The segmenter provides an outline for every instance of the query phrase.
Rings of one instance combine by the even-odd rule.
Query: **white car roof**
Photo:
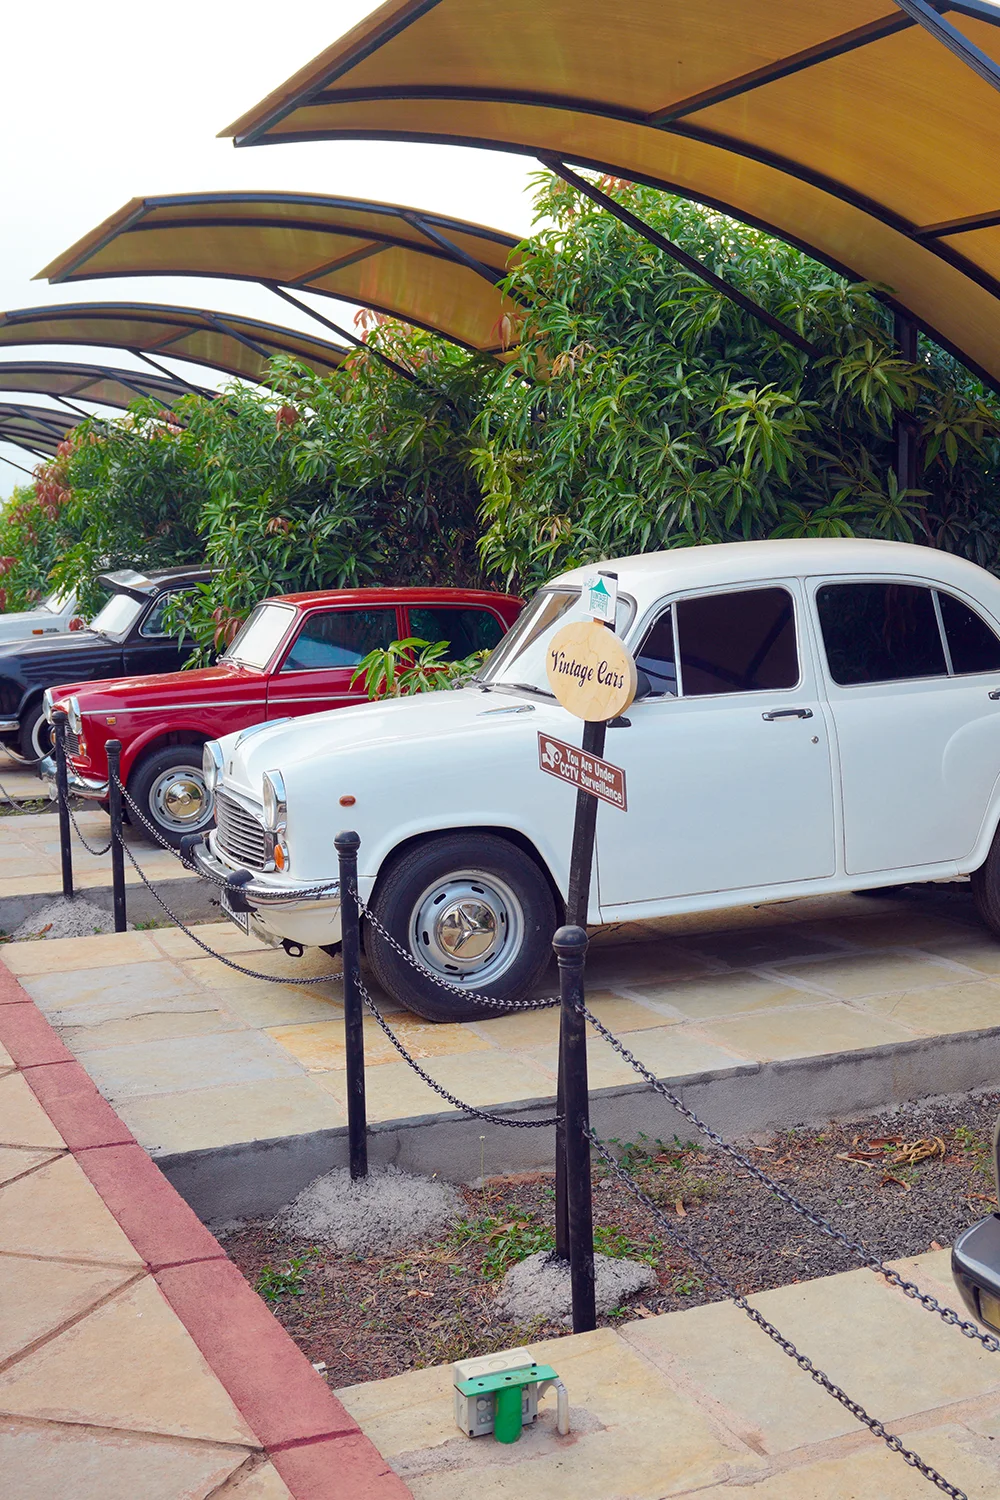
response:
[[[601,567],[616,572],[622,589],[646,597],[652,592],[720,585],[760,579],[837,574],[907,575],[937,580],[975,594],[998,595],[1000,586],[993,576],[969,561],[935,548],[888,541],[850,538],[809,538],[713,544],[678,548],[592,563],[562,574],[552,583],[579,585]]]

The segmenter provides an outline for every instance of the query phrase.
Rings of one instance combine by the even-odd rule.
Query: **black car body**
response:
[[[50,749],[50,730],[44,716],[43,701],[45,690],[65,682],[172,671],[180,668],[194,649],[194,642],[179,640],[164,630],[163,613],[170,596],[212,579],[211,569],[185,567],[142,573],[129,569],[99,575],[99,581],[112,595],[88,629],[65,635],[42,637],[0,645],[0,741],[17,756],[34,763]]]

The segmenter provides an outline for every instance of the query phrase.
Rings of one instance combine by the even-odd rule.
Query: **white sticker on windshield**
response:
[[[581,598],[587,613],[596,619],[614,624],[616,614],[617,594],[617,578],[611,575],[597,573],[584,583],[581,593]]]

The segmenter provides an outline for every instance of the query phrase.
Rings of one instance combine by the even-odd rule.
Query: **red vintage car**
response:
[[[213,821],[212,797],[202,775],[202,747],[207,741],[265,722],[366,702],[363,682],[350,683],[359,660],[369,652],[406,637],[449,642],[449,658],[458,659],[495,646],[520,613],[523,600],[493,592],[438,588],[382,588],[314,592],[276,597],[259,604],[217,663],[208,668],[67,684],[52,689],[48,708],[64,708],[68,716],[67,750],[70,787],[76,794],[104,801],[108,793],[107,740],[120,740],[122,779],[146,818],[176,847],[184,834],[202,831]],[[51,758],[43,763],[43,775],[54,780],[55,768]]]

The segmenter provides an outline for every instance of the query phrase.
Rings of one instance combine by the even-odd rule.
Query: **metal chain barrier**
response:
[[[1000,1338],[983,1332],[974,1324],[921,1290],[914,1282],[906,1280],[859,1241],[853,1239],[801,1201],[709,1126],[664,1083],[653,1075],[597,1017],[584,1006],[584,1012],[589,1023],[656,1093],[660,1094],[694,1127],[783,1203],[821,1232],[852,1253],[863,1265],[884,1277],[888,1282],[928,1311],[937,1314],[948,1326],[957,1326],[966,1337],[978,1342],[989,1352],[1000,1352]]]
[[[114,842],[113,834],[102,848],[94,848],[88,841],[78,824],[72,808],[67,806],[69,818],[77,837],[87,852],[96,857],[103,856],[111,850]]]
[[[990,1352],[1000,1352],[1000,1338],[983,1331],[891,1268],[861,1242],[853,1239],[783,1187],[699,1117],[678,1095],[647,1069],[607,1027],[584,1004],[583,1010],[589,1024],[647,1084],[718,1148],[789,1208],[853,1255],[863,1265],[877,1272],[905,1295]],[[512,1012],[550,1008],[559,1004],[559,996],[510,1002],[456,985],[426,969],[385,927],[358,895],[359,912],[389,947],[423,978],[445,991],[482,1006]],[[142,881],[171,920],[203,950],[245,977],[295,985],[342,981],[342,975],[282,978],[247,969],[224,955],[215,953],[174,914],[141,869],[124,839],[123,849]],[[484,1113],[450,1095],[422,1069],[392,1032],[363,986],[363,1001],[396,1050],[430,1087],[454,1106],[480,1118],[507,1125],[529,1126],[558,1124],[560,1118],[538,1122],[514,1122]],[[163,839],[119,782],[125,800],[148,831],[190,869],[178,851]],[[334,882],[297,891],[296,896],[333,888]],[[207,875],[214,885],[225,888],[228,882]]]
[[[916,1453],[906,1447],[898,1436],[890,1432],[880,1420],[872,1416],[776,1328],[758,1309],[754,1307],[732,1282],[709,1261],[659,1208],[654,1201],[590,1129],[588,1133],[592,1145],[610,1170],[638,1202],[644,1206],[659,1226],[680,1249],[700,1266],[725,1295],[760,1328],[803,1371],[895,1454],[953,1500],[968,1500],[966,1492],[953,1485]]]
[[[360,992],[367,1007],[399,1054],[427,1085],[454,1107],[477,1118],[503,1126],[515,1128],[536,1128],[551,1127],[559,1123],[557,1118],[527,1121],[513,1120],[478,1109],[452,1094],[429,1075],[412,1056],[391,1030],[366,988],[362,983]],[[150,892],[173,923],[206,953],[242,975],[267,982],[305,986],[321,983],[343,983],[343,974],[297,977],[291,977],[269,974],[245,968],[227,956],[212,949],[176,915],[146,876],[128,845],[123,840],[122,848],[143,884]]]
[[[375,1004],[363,981],[360,985],[360,992],[367,1008],[397,1052],[430,1088],[449,1103],[461,1110],[490,1123],[513,1128],[532,1128],[553,1127],[560,1123],[560,1116],[539,1120],[517,1120],[504,1117],[479,1109],[460,1100],[441,1085],[419,1065],[393,1032]]]

